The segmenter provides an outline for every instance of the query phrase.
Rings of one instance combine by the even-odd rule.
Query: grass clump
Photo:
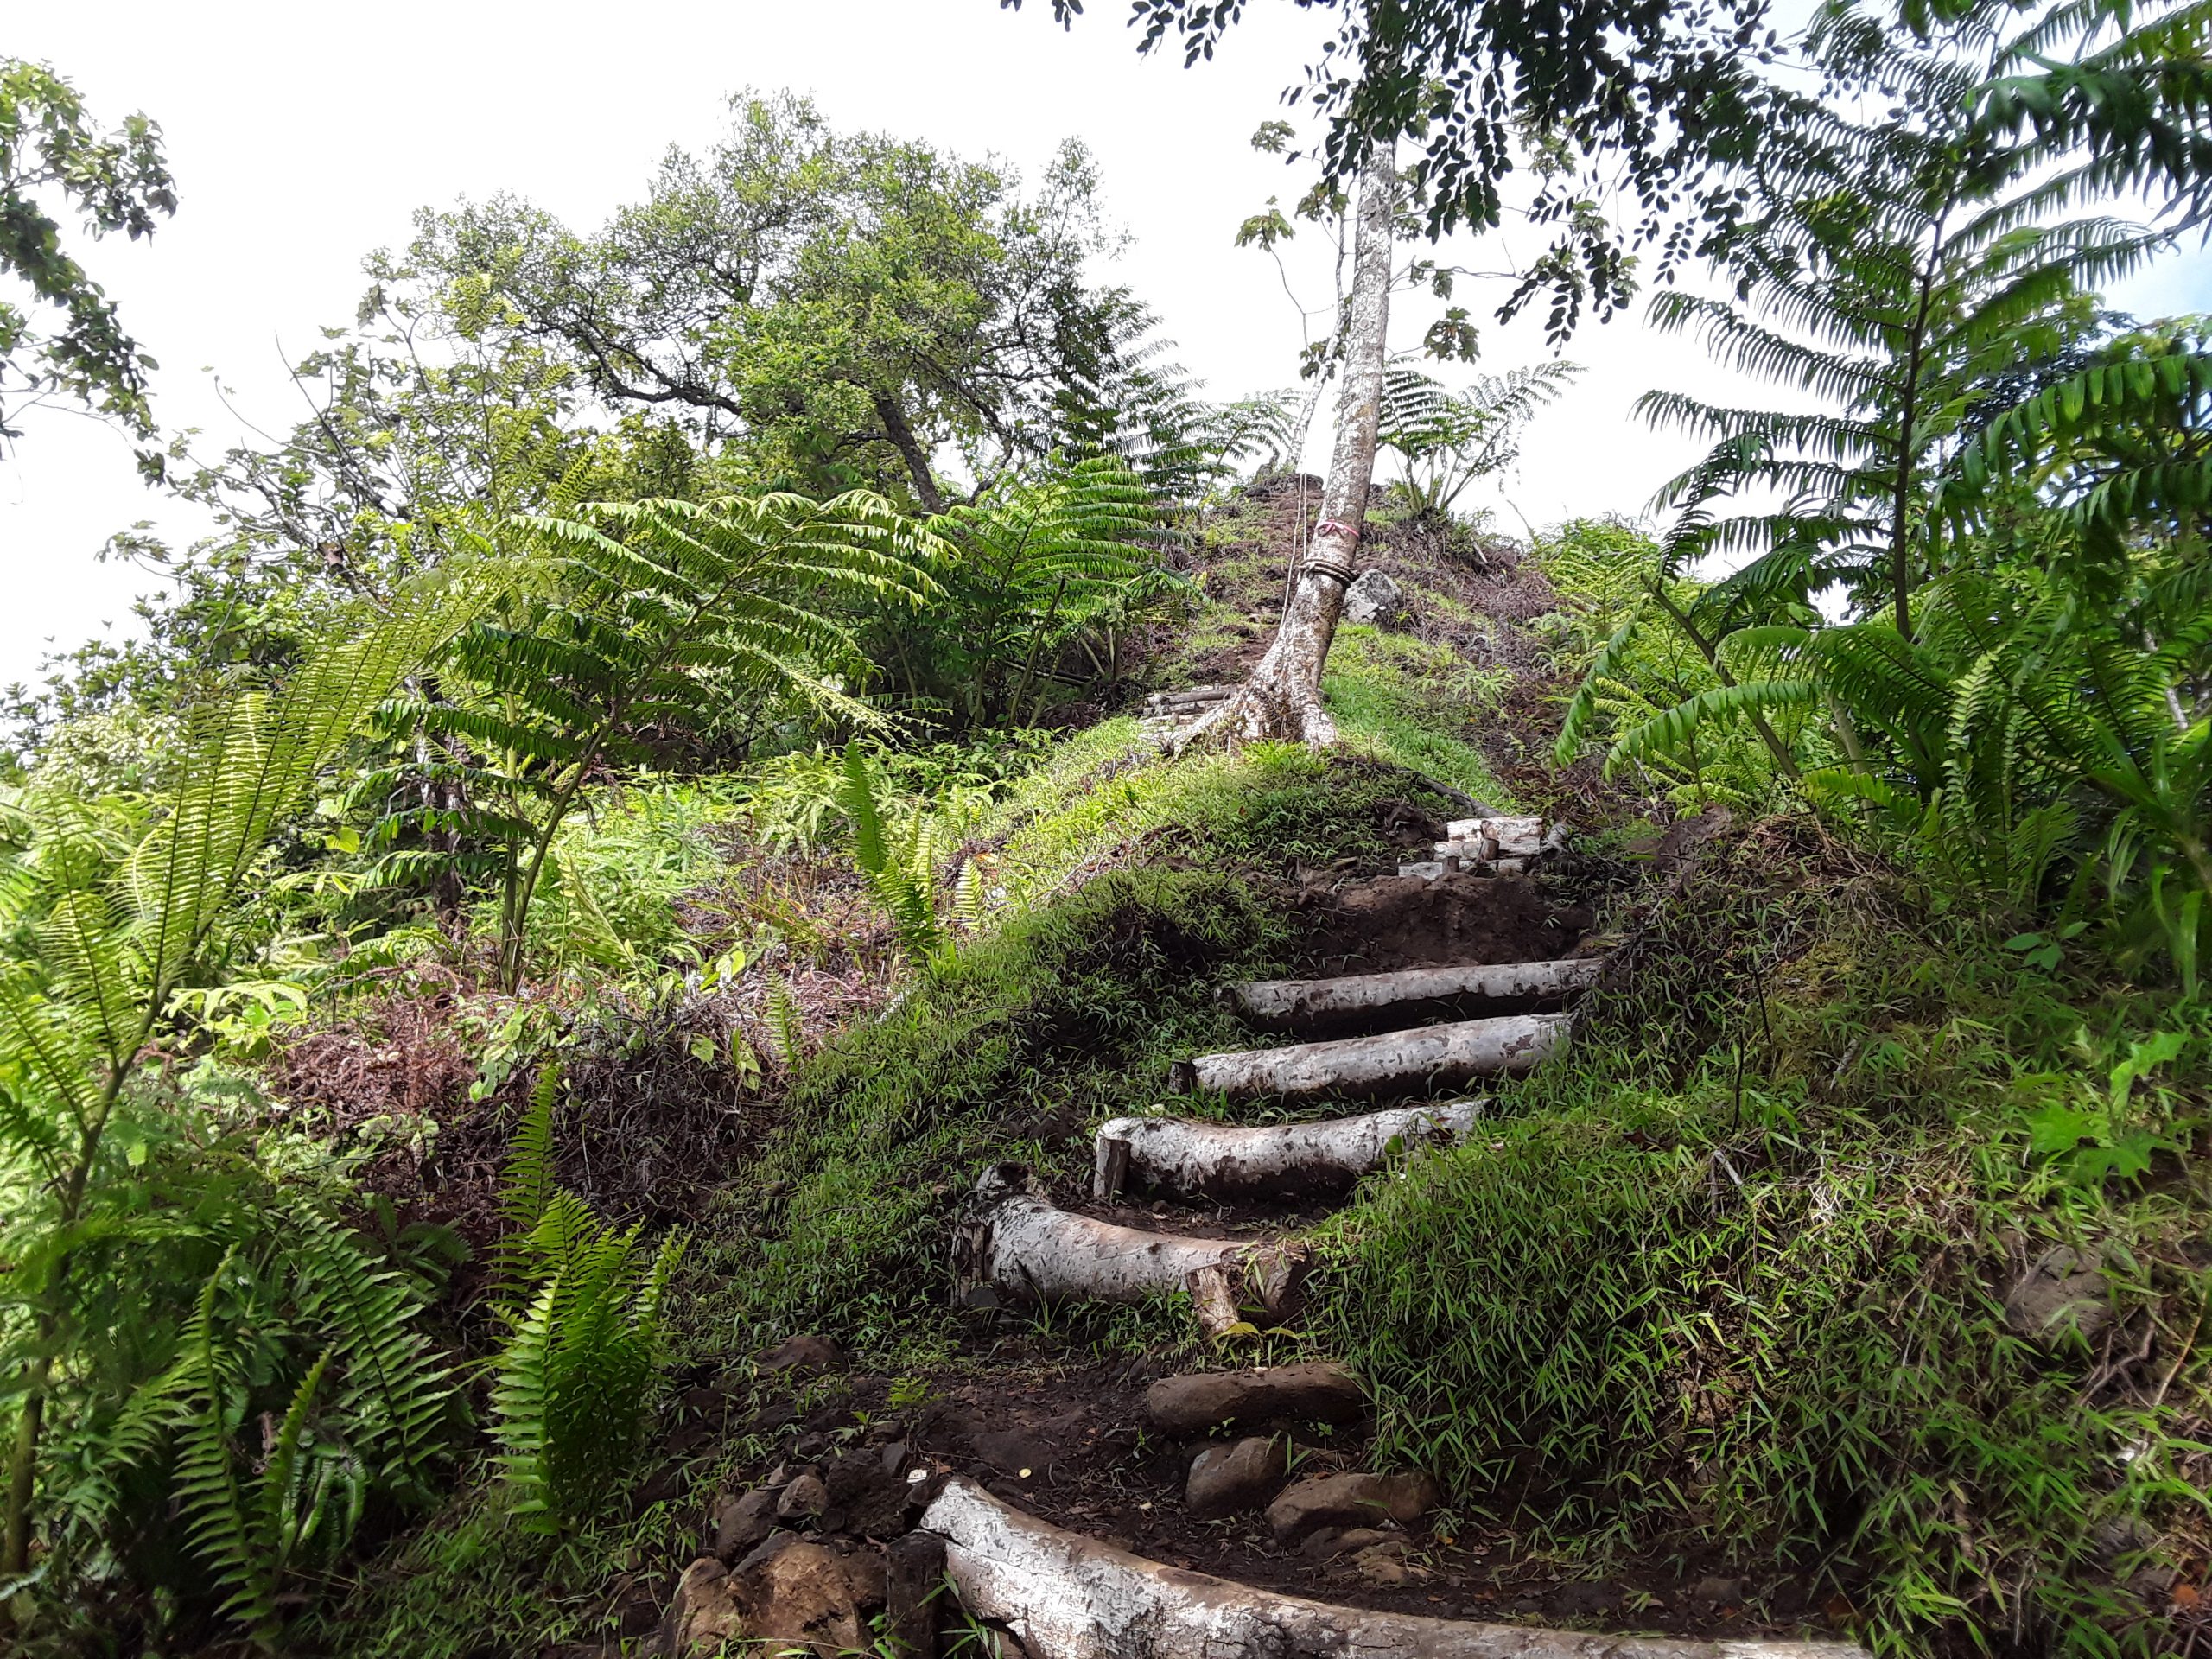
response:
[[[925,1341],[950,1300],[947,1253],[952,1215],[982,1165],[1012,1157],[1062,1176],[1072,1174],[1084,1126],[1153,1096],[1172,1057],[1230,1035],[1229,1018],[1212,1003],[1210,987],[1223,972],[1255,971],[1277,959],[1283,930],[1244,883],[1219,870],[1153,868],[1113,870],[931,971],[899,1007],[834,1044],[799,1072],[788,1099],[786,1124],[760,1163],[760,1181],[711,1225],[710,1277],[719,1282],[699,1314],[738,1352],[796,1329],[829,1328],[865,1350]]]
[[[1010,804],[995,876],[1014,892],[1046,894],[923,973],[898,1007],[837,1039],[798,1069],[756,1178],[705,1225],[696,1252],[706,1290],[687,1322],[698,1346],[736,1353],[799,1329],[830,1329],[866,1351],[909,1351],[938,1340],[950,1289],[947,1255],[954,1213],[985,1164],[1014,1159],[1064,1179],[1089,1165],[1089,1133],[1099,1121],[1159,1102],[1170,1060],[1249,1039],[1212,995],[1221,980],[1279,971],[1291,941],[1278,879],[1302,867],[1388,868],[1398,855],[1383,825],[1394,803],[1441,804],[1405,773],[1357,759],[1319,760],[1295,747],[1269,746],[1177,764],[1118,747],[1111,734],[1087,734]]]
[[[2212,1285],[2201,1264],[2202,1176],[2183,1154],[2202,1103],[2173,1088],[2146,1088],[2129,1109],[2167,1151],[2136,1183],[2080,1182],[2026,1132],[2031,1105],[2073,1071],[2103,1075],[2150,1025],[2173,1029],[2201,1059],[2209,1034],[2202,1010],[2136,997],[2090,998],[1969,933],[1924,927],[1877,878],[1840,880],[1770,842],[1730,859],[1660,909],[1627,985],[1590,1008],[1569,1061],[1533,1077],[1482,1141],[1414,1166],[1338,1218],[1326,1323],[1388,1402],[1382,1453],[1425,1464],[1474,1499],[1556,1547],[1717,1548],[1739,1560],[1782,1560],[1824,1577],[1878,1653],[1973,1647],[1996,1632],[2056,1653],[2160,1653],[2166,1593],[2157,1564],[2202,1555],[2207,1458],[2204,1367],[2189,1344]],[[2103,1267],[2102,1307],[2075,1333],[2035,1338],[2008,1320],[2003,1299],[2026,1264],[2062,1243]]]

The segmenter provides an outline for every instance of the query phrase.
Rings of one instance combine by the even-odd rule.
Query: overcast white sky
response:
[[[389,0],[376,6],[90,0],[74,7],[11,8],[0,54],[48,60],[76,83],[103,124],[142,108],[163,125],[181,207],[150,244],[95,244],[86,260],[160,363],[156,411],[168,428],[201,427],[209,450],[244,437],[240,416],[273,432],[302,412],[283,366],[313,346],[318,327],[351,317],[366,251],[406,239],[412,209],[512,188],[585,229],[641,191],[667,145],[710,141],[728,93],[745,86],[810,91],[836,124],[924,137],[964,154],[999,153],[1033,175],[1063,137],[1082,137],[1099,158],[1109,207],[1135,239],[1110,274],[1155,305],[1185,363],[1222,397],[1291,383],[1300,334],[1271,261],[1231,245],[1236,226],[1274,194],[1294,200],[1305,181],[1247,144],[1334,17],[1281,3],[1255,5],[1211,64],[1138,59],[1116,0],[1096,0],[1071,35],[1052,25],[1048,0],[1010,14],[992,0],[639,0],[620,7]],[[50,640],[66,647],[126,616],[147,575],[94,559],[109,535],[144,518],[187,540],[194,520],[137,482],[124,439],[84,417],[38,410],[18,451],[0,462],[0,683],[31,677]],[[1636,396],[1656,384],[1712,390],[1719,378],[1692,343],[1656,339],[1626,318],[1580,335],[1567,353],[1591,372],[1533,429],[1517,470],[1483,499],[1541,525],[1570,516],[1636,511],[1688,457],[1682,441],[1647,433],[1630,414]],[[2146,316],[2212,307],[2212,270],[2197,257],[2171,261],[2114,298]],[[1535,330],[1486,328],[1483,368],[1503,369],[1544,353]],[[1393,346],[1415,346],[1434,306],[1407,299],[1394,315]],[[235,416],[212,393],[210,368],[232,390]],[[1485,317],[1496,294],[1478,286],[1462,296]],[[1459,249],[1467,264],[1499,264],[1497,249]],[[1313,304],[1327,291],[1318,271],[1305,284]]]

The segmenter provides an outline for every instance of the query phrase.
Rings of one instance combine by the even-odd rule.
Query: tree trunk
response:
[[[1247,1200],[1338,1195],[1386,1161],[1392,1149],[1453,1144],[1471,1133],[1483,1103],[1462,1102],[1396,1109],[1313,1122],[1244,1127],[1166,1118],[1116,1118],[1100,1128],[1096,1142],[1093,1198],[1111,1201],[1129,1185],[1184,1197]]]
[[[1425,1086],[1454,1086],[1478,1076],[1524,1074],[1567,1043],[1573,1016],[1562,1014],[1519,1014],[1481,1019],[1364,1037],[1198,1056],[1171,1066],[1169,1088],[1179,1094],[1217,1090],[1235,1098],[1275,1096],[1294,1100],[1413,1091]]]
[[[1354,575],[1375,459],[1387,348],[1389,302],[1392,276],[1392,226],[1397,191],[1393,146],[1373,152],[1363,171],[1355,240],[1353,279],[1343,356],[1344,376],[1331,464],[1311,543],[1293,580],[1276,639],[1239,695],[1192,729],[1185,743],[1218,734],[1235,741],[1296,740],[1319,749],[1335,742],[1337,728],[1321,703],[1320,682],[1347,588]]]
[[[1388,1016],[1402,1019],[1408,1010],[1432,1004],[1523,1005],[1560,1002],[1592,984],[1603,963],[1595,957],[1502,964],[1466,964],[1313,980],[1240,982],[1230,987],[1230,995],[1246,1016],[1278,1028],[1306,1028]]]
[[[944,499],[933,474],[929,454],[920,442],[895,397],[878,390],[871,393],[871,399],[889,439],[907,466],[921,507],[926,513],[936,514],[944,511]]]
[[[1274,1319],[1282,1319],[1294,1309],[1306,1265],[1304,1247],[1262,1238],[1198,1237],[1127,1228],[1054,1206],[1020,1166],[1000,1165],[986,1171],[955,1238],[955,1279],[966,1290],[987,1287],[1000,1305],[1044,1306],[1089,1301],[1136,1303],[1160,1291],[1187,1290],[1208,1332],[1219,1335],[1237,1320],[1236,1304],[1248,1298]]]
[[[1128,1659],[1136,1655],[1191,1656],[1195,1659],[1866,1659],[1853,1642],[1796,1638],[1615,1636],[1525,1624],[1501,1624],[1329,1605],[1155,1563],[1020,1511],[957,1475],[945,1482],[923,1516],[920,1526],[946,1540],[946,1569],[968,1615],[1009,1627],[1033,1659]]]

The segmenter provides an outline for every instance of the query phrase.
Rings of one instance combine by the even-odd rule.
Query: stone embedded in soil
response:
[[[1340,1364],[1319,1362],[1239,1371],[1188,1374],[1163,1378],[1151,1386],[1145,1397],[1146,1413],[1155,1426],[1173,1433],[1196,1433],[1227,1422],[1318,1421],[1340,1425],[1357,1421],[1367,1410],[1364,1392],[1353,1373]]]
[[[1353,1571],[1368,1584],[1383,1589],[1425,1580],[1430,1575],[1426,1568],[1408,1560],[1403,1540],[1370,1544],[1352,1554],[1351,1564]]]
[[[2065,1246],[2044,1253],[2014,1284],[2005,1300],[2006,1323],[2015,1334],[2051,1349],[2063,1348],[2075,1340],[2092,1341],[2112,1324],[2111,1282],[2095,1263]]]
[[[778,1501],[776,1513],[779,1518],[786,1522],[815,1521],[830,1508],[829,1493],[823,1480],[811,1472],[800,1474],[785,1487]]]
[[[806,1374],[842,1369],[845,1361],[842,1349],[833,1339],[817,1335],[798,1335],[765,1351],[756,1357],[756,1366],[762,1374]]]
[[[778,1493],[762,1488],[740,1495],[724,1494],[716,1499],[711,1516],[710,1553],[727,1564],[756,1547],[774,1529],[778,1504]]]
[[[1395,580],[1380,569],[1372,568],[1363,572],[1347,586],[1343,601],[1343,617],[1347,622],[1390,627],[1405,619],[1408,607],[1404,589]]]
[[[742,1621],[741,1632],[762,1653],[781,1654],[792,1650],[825,1659],[861,1650],[871,1637],[869,1615],[885,1605],[884,1561],[874,1551],[800,1538],[785,1532],[768,1540],[729,1573],[729,1593]]]
[[[685,1569],[661,1621],[655,1649],[667,1659],[682,1659],[692,1653],[713,1653],[745,1634],[741,1618],[731,1592],[728,1569],[721,1560],[707,1556],[696,1560]]]
[[[1306,1478],[1292,1484],[1268,1506],[1266,1517],[1279,1543],[1294,1546],[1321,1526],[1355,1527],[1388,1519],[1405,1528],[1417,1524],[1439,1500],[1434,1481],[1420,1472],[1382,1475],[1363,1472]]]
[[[1185,1506],[1195,1519],[1213,1519],[1264,1507],[1289,1478],[1286,1447],[1280,1440],[1265,1437],[1248,1437],[1230,1444],[1212,1444],[1200,1451],[1191,1465],[1185,1486]]]

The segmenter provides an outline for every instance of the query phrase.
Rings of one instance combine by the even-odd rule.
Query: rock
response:
[[[844,1529],[872,1539],[888,1540],[908,1531],[907,1512],[912,1491],[904,1478],[905,1448],[898,1446],[896,1459],[887,1459],[880,1449],[864,1449],[840,1458],[828,1465],[822,1477],[831,1510],[843,1512]]]
[[[872,1553],[847,1554],[829,1542],[802,1539],[786,1532],[770,1538],[729,1573],[729,1596],[742,1620],[741,1634],[754,1645],[747,1650],[780,1655],[791,1650],[823,1659],[864,1650],[872,1638],[868,1615],[885,1603],[883,1562]]]
[[[1286,1446],[1278,1439],[1251,1436],[1229,1444],[1212,1444],[1201,1450],[1190,1466],[1185,1494],[1186,1509],[1195,1519],[1213,1519],[1263,1507],[1289,1479]]]
[[[1337,1554],[1339,1541],[1344,1535],[1338,1528],[1323,1527],[1310,1534],[1300,1546],[1300,1554],[1309,1559],[1318,1560],[1328,1559]]]
[[[1345,589],[1342,614],[1345,621],[1390,627],[1403,620],[1408,609],[1405,591],[1393,578],[1379,569],[1370,569],[1359,575]]]
[[[1353,1554],[1351,1564],[1355,1573],[1368,1584],[1378,1587],[1393,1587],[1427,1580],[1427,1570],[1408,1560],[1403,1541],[1392,1541],[1368,1545]]]
[[[779,1519],[792,1522],[817,1520],[830,1509],[830,1497],[825,1484],[819,1477],[811,1473],[798,1475],[784,1490],[778,1499],[775,1512]]]
[[[1379,1475],[1363,1472],[1307,1478],[1295,1482],[1269,1505],[1266,1516],[1279,1543],[1295,1545],[1319,1528],[1369,1525],[1385,1518],[1408,1528],[1417,1524],[1439,1499],[1434,1483],[1423,1473]]]
[[[1367,1409],[1363,1390],[1350,1370],[1332,1363],[1311,1363],[1241,1371],[1190,1374],[1163,1378],[1147,1390],[1145,1411],[1156,1426],[1173,1433],[1194,1433],[1226,1422],[1319,1421],[1339,1425],[1356,1421]]]
[[[654,1505],[668,1502],[680,1495],[685,1482],[686,1471],[680,1463],[669,1463],[658,1469],[636,1488],[632,1494],[632,1517],[641,1516]]]
[[[817,1335],[798,1335],[761,1352],[756,1358],[756,1368],[763,1374],[810,1374],[842,1369],[846,1360],[842,1349],[834,1340]]]
[[[2015,1334],[2054,1351],[2081,1342],[2092,1342],[2113,1323],[2109,1280],[2096,1265],[2070,1248],[2061,1246],[2044,1253],[2013,1285],[2004,1303],[2007,1325]]]
[[[707,1556],[693,1562],[683,1573],[660,1624],[657,1648],[664,1659],[683,1659],[691,1653],[711,1654],[744,1635],[741,1618],[731,1592],[728,1569],[721,1561]]]
[[[726,1563],[732,1562],[765,1541],[774,1528],[778,1507],[778,1494],[764,1488],[741,1495],[725,1494],[716,1499],[710,1516],[712,1554]]]

